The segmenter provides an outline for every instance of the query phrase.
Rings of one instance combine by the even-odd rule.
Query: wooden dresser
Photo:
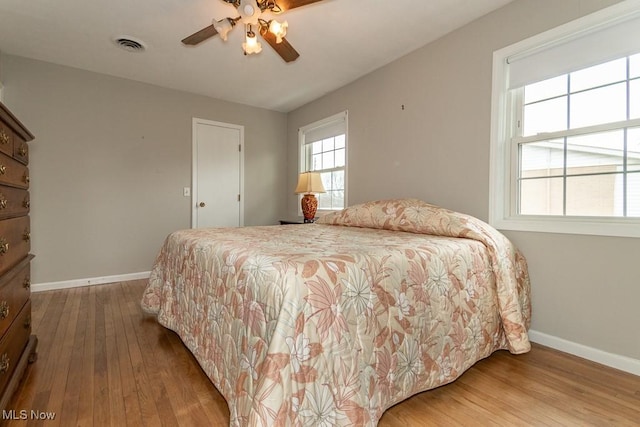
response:
[[[27,142],[35,138],[4,105],[0,102],[0,411],[5,410],[10,399],[17,388],[28,363],[36,360],[37,337],[31,334],[30,271],[30,262],[33,257],[30,253],[30,225],[29,172],[28,168],[29,150]]]

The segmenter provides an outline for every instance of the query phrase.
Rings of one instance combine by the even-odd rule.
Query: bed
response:
[[[518,355],[531,349],[527,334],[531,315],[529,278],[525,258],[503,235],[478,219],[413,199],[373,201],[324,216],[314,224],[180,230],[169,235],[160,249],[140,305],[147,312],[156,315],[159,323],[177,333],[230,406],[230,426],[375,426],[386,409],[412,395],[451,382],[479,360],[502,348]]]

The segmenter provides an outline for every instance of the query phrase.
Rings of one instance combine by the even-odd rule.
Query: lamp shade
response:
[[[296,188],[294,192],[298,194],[303,193],[322,193],[326,192],[322,183],[321,177],[319,173],[315,172],[304,172],[300,173],[298,183]]]
[[[252,54],[261,52],[262,49],[261,44],[257,41],[257,37],[253,31],[249,31],[246,35],[245,42],[242,44],[245,54]]]
[[[281,43],[283,38],[286,36],[288,25],[287,20],[281,23],[276,20],[272,20],[269,24],[269,31],[276,36],[276,43]]]
[[[221,20],[212,22],[215,29],[220,36],[223,41],[226,41],[228,37],[228,33],[230,32],[233,27],[234,24],[227,18]]]

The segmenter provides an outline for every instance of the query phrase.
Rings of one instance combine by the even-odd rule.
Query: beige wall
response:
[[[296,186],[297,128],[345,109],[349,111],[348,182],[348,204],[383,198],[412,196],[487,220],[489,205],[489,153],[492,56],[493,51],[616,2],[612,0],[518,0],[345,87],[290,113],[288,120],[288,189]],[[638,331],[640,323],[640,282],[637,268],[640,239],[615,238],[537,233],[506,232],[528,257],[533,287],[533,330],[614,354],[640,359],[640,341]],[[288,213],[295,214],[297,200],[292,194],[287,201]]]
[[[281,190],[286,182],[286,114],[216,100],[209,98],[4,54],[2,58],[2,70],[5,88],[5,102],[37,138],[31,145],[32,252],[37,255],[32,264],[34,284],[148,271],[165,236],[173,230],[190,227],[190,199],[182,196],[183,187],[191,186],[191,133],[193,117],[231,123],[245,126],[245,225],[275,224],[286,200]]]

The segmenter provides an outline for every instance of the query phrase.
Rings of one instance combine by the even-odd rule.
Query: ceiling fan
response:
[[[245,24],[245,41],[242,46],[245,54],[260,53],[261,45],[257,39],[255,29],[270,46],[287,62],[295,61],[300,55],[285,38],[288,25],[286,21],[267,20],[262,18],[263,12],[270,12],[274,14],[279,14],[285,11],[317,2],[322,0],[221,0],[232,5],[237,9],[239,16],[233,18],[229,17],[218,21],[214,20],[212,24],[183,39],[182,43],[186,45],[196,45],[218,34],[226,42],[229,31],[238,23]]]

